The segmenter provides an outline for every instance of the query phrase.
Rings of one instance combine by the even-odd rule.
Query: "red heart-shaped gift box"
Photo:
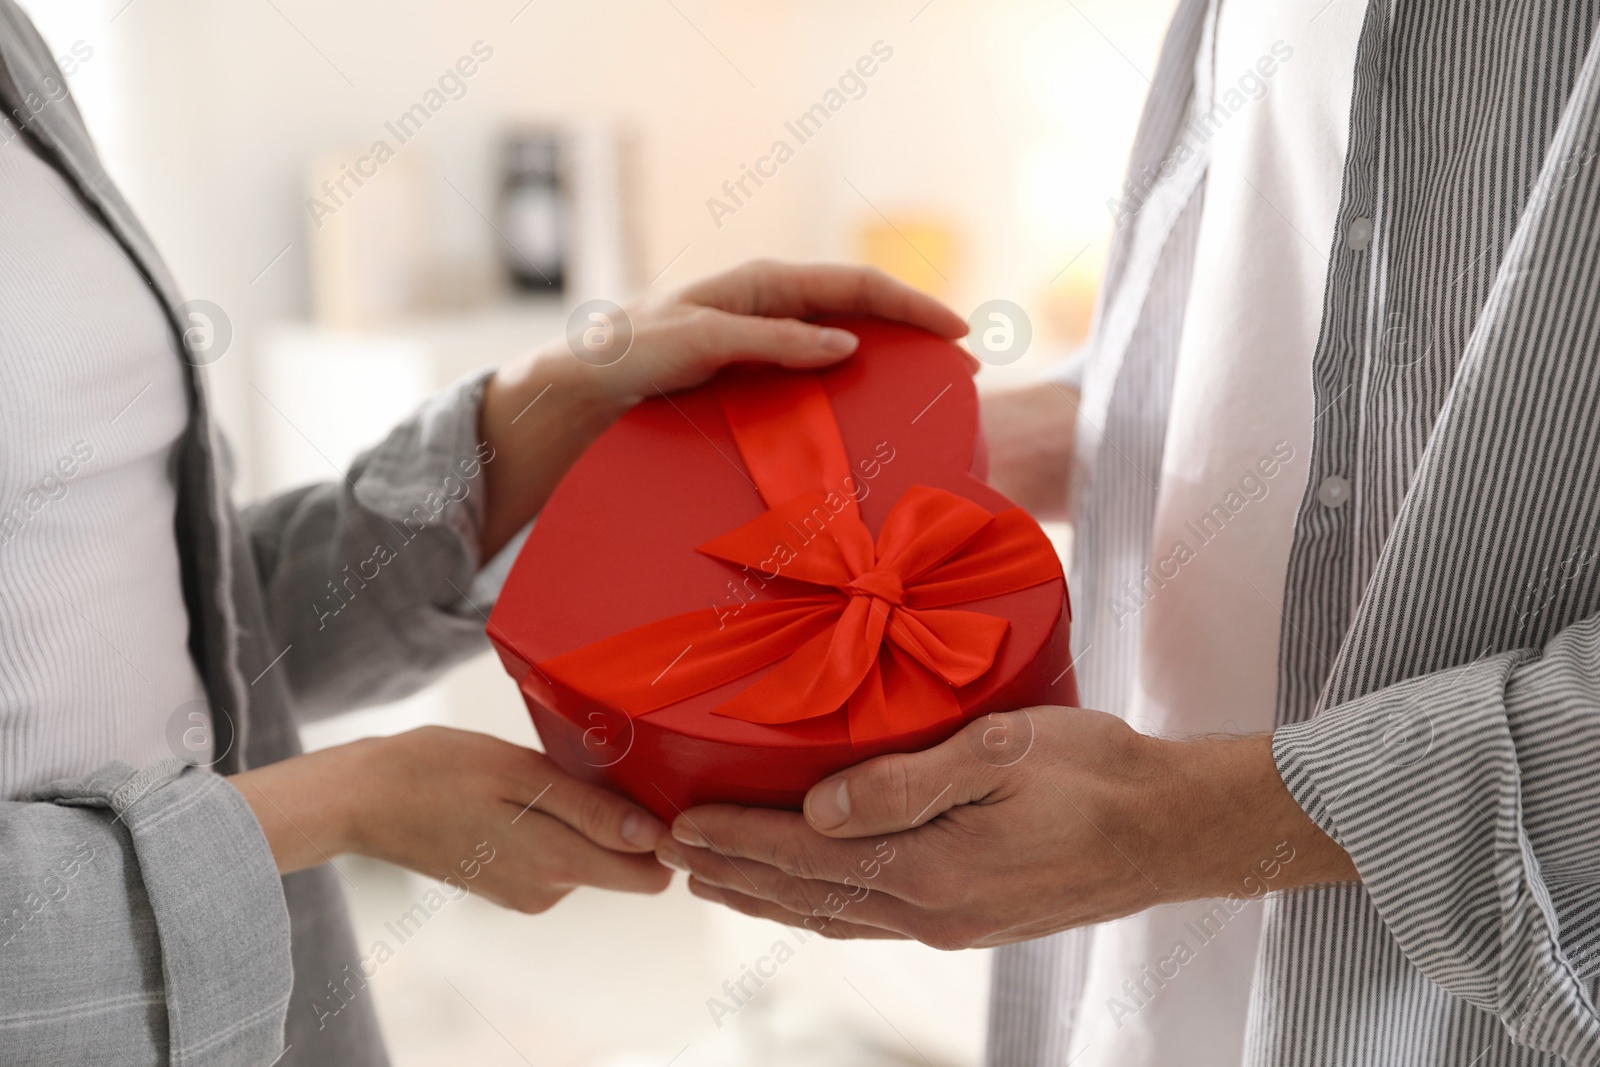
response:
[[[698,390],[643,401],[597,440],[553,492],[508,577],[487,627],[489,635],[523,694],[548,755],[570,773],[618,789],[664,819],[699,803],[725,802],[794,808],[824,776],[881,753],[924,749],[985,714],[1038,704],[1077,704],[1068,648],[1070,613],[1059,563],[1036,523],[985,483],[977,398],[963,352],[950,343],[915,328],[873,320],[843,320],[862,342],[849,361],[814,373],[741,365]],[[1014,761],[1031,739],[996,733],[996,746],[979,757]]]

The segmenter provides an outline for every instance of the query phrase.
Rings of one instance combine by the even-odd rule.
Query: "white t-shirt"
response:
[[[1171,736],[1270,730],[1274,726],[1282,600],[1296,509],[1305,490],[1314,414],[1311,369],[1340,194],[1356,46],[1365,5],[1356,0],[1225,0],[1218,15],[1212,71],[1213,97],[1226,111],[1215,125],[1192,283],[1178,356],[1152,546],[1151,571],[1165,581],[1140,608],[1140,672],[1132,691],[1128,720],[1141,731]],[[1237,1067],[1241,1060],[1250,979],[1259,938],[1259,903],[1218,914],[1213,901],[1161,907],[1105,926],[1096,932],[1088,985],[1073,1042],[1076,1067]]]
[[[176,492],[169,468],[173,446],[189,420],[183,373],[160,302],[130,260],[71,187],[6,120],[0,118],[0,799],[15,799],[56,777],[81,775],[115,758],[138,767],[176,753],[166,734],[174,714],[203,710],[204,688],[188,649],[189,619],[182,594],[174,521]],[[207,752],[183,750],[198,762]]]

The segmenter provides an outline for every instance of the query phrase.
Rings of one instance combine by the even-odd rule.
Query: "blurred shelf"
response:
[[[432,360],[446,375],[447,380],[479,368],[495,365],[562,335],[569,309],[561,299],[551,297],[501,303],[458,313],[418,316],[357,329],[328,326],[309,321],[281,320],[263,330],[262,354],[265,361],[314,353],[318,356],[368,358],[390,352],[421,356]]]
[[[358,453],[378,441],[427,398],[467,374],[504,363],[563,335],[568,308],[558,299],[505,303],[458,314],[418,317],[363,329],[336,328],[306,321],[282,320],[266,325],[255,351],[251,387],[264,402],[256,411],[261,469],[255,472],[264,493],[339,474]]]

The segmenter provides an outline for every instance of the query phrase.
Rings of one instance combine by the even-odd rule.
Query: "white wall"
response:
[[[857,229],[879,210],[893,218],[932,214],[958,228],[961,255],[942,265],[949,297],[961,311],[1000,295],[1029,307],[1049,338],[1050,303],[1076,281],[1092,286],[1124,157],[1169,2],[908,0],[877,4],[784,0],[754,7],[720,0],[532,0],[352,0],[336,5],[307,0],[36,0],[28,5],[60,48],[82,38],[96,50],[73,84],[105,158],[191,295],[217,301],[233,318],[240,348],[214,369],[225,420],[251,460],[253,396],[247,385],[252,340],[263,323],[308,312],[304,175],[311,159],[368,144],[477,39],[496,50],[461,100],[448,104],[404,151],[424,161],[487,212],[492,202],[489,142],[506,121],[600,118],[618,121],[639,135],[643,178],[641,271],[652,277],[686,248],[659,283],[666,287],[753,256],[858,258]],[[859,101],[852,102],[734,217],[715,227],[704,202],[783,134],[782,124],[817,100],[878,39],[895,49]],[[441,270],[483,273],[494,236],[456,192],[441,180],[433,184]],[[247,489],[267,489],[260,465],[246,462]],[[1053,287],[1050,281],[1086,244],[1091,246]]]

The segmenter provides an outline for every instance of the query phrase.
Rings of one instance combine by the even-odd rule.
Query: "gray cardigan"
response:
[[[83,778],[53,783],[25,802],[0,802],[0,1062],[8,1064],[360,1065],[387,1063],[369,998],[354,996],[338,1012],[327,983],[348,984],[359,960],[334,871],[324,867],[280,878],[260,828],[242,797],[221,776],[297,754],[296,713],[318,714],[403,696],[485,646],[481,621],[461,595],[476,574],[477,493],[438,509],[440,490],[475,456],[479,377],[433,400],[352,465],[344,480],[298,489],[238,513],[229,501],[226,451],[208,414],[204,377],[184,358],[192,416],[174,457],[178,499],[176,526],[193,652],[213,707],[217,751],[226,753],[212,773],[172,759],[139,769],[112,763]],[[158,295],[173,325],[173,359],[182,358],[178,290],[133,214],[104,173],[71,98],[54,99],[28,119],[41,97],[60,96],[65,83],[47,47],[11,0],[0,0],[0,97],[42,155],[73,182]],[[379,543],[403,548],[325,629],[313,609],[346,564],[369,558]]]

